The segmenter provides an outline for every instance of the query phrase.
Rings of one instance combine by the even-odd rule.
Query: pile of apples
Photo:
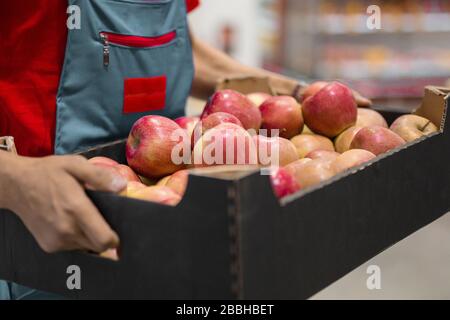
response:
[[[314,186],[340,173],[360,165],[404,144],[437,131],[437,127],[430,120],[414,115],[403,115],[389,127],[382,115],[373,109],[358,108],[352,91],[340,82],[316,82],[305,89],[301,104],[290,96],[273,96],[263,93],[242,94],[232,90],[217,91],[208,101],[200,117],[184,117],[173,120],[160,116],[147,116],[138,120],[132,128],[127,142],[126,153],[129,167],[104,158],[90,159],[94,164],[111,167],[129,180],[128,188],[122,194],[129,197],[171,205],[177,205],[185,193],[190,169],[209,167],[224,164],[242,164],[268,168],[274,192],[279,199],[305,188]],[[216,161],[212,162],[203,156],[213,135],[223,143],[223,152],[211,154]],[[279,161],[274,165],[261,157],[261,150],[277,150]],[[174,161],[173,151],[180,146],[180,141],[189,141],[188,146],[177,151],[182,159],[189,159],[190,163]],[[270,129],[279,129],[279,136],[270,136]],[[234,143],[239,140],[245,142],[238,147]]]

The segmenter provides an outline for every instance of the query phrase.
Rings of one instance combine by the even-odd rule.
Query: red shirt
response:
[[[2,15],[0,24],[0,136],[14,136],[19,154],[30,156],[43,156],[53,154],[53,149],[56,121],[56,98],[61,70],[63,65],[67,34],[66,22],[67,18],[67,1],[57,0],[41,0],[37,1],[21,0],[0,2],[0,11]],[[186,0],[188,12],[199,6],[199,0]]]

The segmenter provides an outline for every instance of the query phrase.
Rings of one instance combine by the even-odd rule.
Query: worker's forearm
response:
[[[240,76],[247,76],[268,77],[274,90],[278,94],[291,95],[299,84],[296,80],[280,75],[261,69],[246,66],[238,62],[222,52],[210,46],[198,39],[192,36],[194,59],[196,72],[194,81],[192,94],[197,97],[201,98],[205,98],[212,94],[216,85],[218,80],[229,77]]]

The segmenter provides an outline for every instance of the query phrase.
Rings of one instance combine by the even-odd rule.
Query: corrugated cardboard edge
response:
[[[227,207],[229,223],[229,234],[230,244],[229,246],[231,262],[230,266],[231,284],[230,290],[234,298],[239,300],[243,298],[243,275],[242,266],[241,247],[240,245],[241,241],[240,237],[241,233],[240,226],[240,196],[236,181],[233,181],[228,188],[228,209]]]
[[[430,120],[438,127],[440,127],[441,132],[445,131],[444,130],[445,122],[447,113],[446,102],[450,97],[450,88],[446,88],[433,86],[426,86],[425,89],[425,93],[422,104],[414,113],[417,115],[424,117]]]
[[[256,165],[221,165],[219,166],[215,166],[200,168],[188,169],[189,173],[193,175],[202,176],[224,180],[237,180],[252,174],[260,170],[260,167]]]
[[[269,78],[265,77],[248,77],[242,76],[244,77],[234,77],[221,79],[218,83],[216,87],[216,91],[221,90],[229,89],[237,91],[243,94],[248,94],[256,92],[260,92],[267,93],[272,95],[276,95],[275,91],[270,84]]]

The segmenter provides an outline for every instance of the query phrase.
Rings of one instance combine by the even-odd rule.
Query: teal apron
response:
[[[91,147],[126,137],[133,123],[146,114],[158,114],[173,118],[183,115],[187,97],[190,91],[194,73],[191,44],[189,35],[185,0],[69,0],[70,4],[79,6],[81,10],[81,29],[69,31],[64,64],[57,99],[57,118],[55,144],[55,154],[64,154],[84,150]]]
[[[190,92],[194,71],[191,45],[187,20],[187,8],[184,0],[69,0],[69,4],[79,6],[81,10],[81,30],[69,30],[64,64],[57,96],[57,117],[55,141],[55,154],[64,154],[77,152],[101,144],[125,138],[134,122],[143,116],[149,114],[158,114],[173,118],[183,115],[187,98]],[[0,281],[0,299],[51,299],[55,296],[10,283]]]

